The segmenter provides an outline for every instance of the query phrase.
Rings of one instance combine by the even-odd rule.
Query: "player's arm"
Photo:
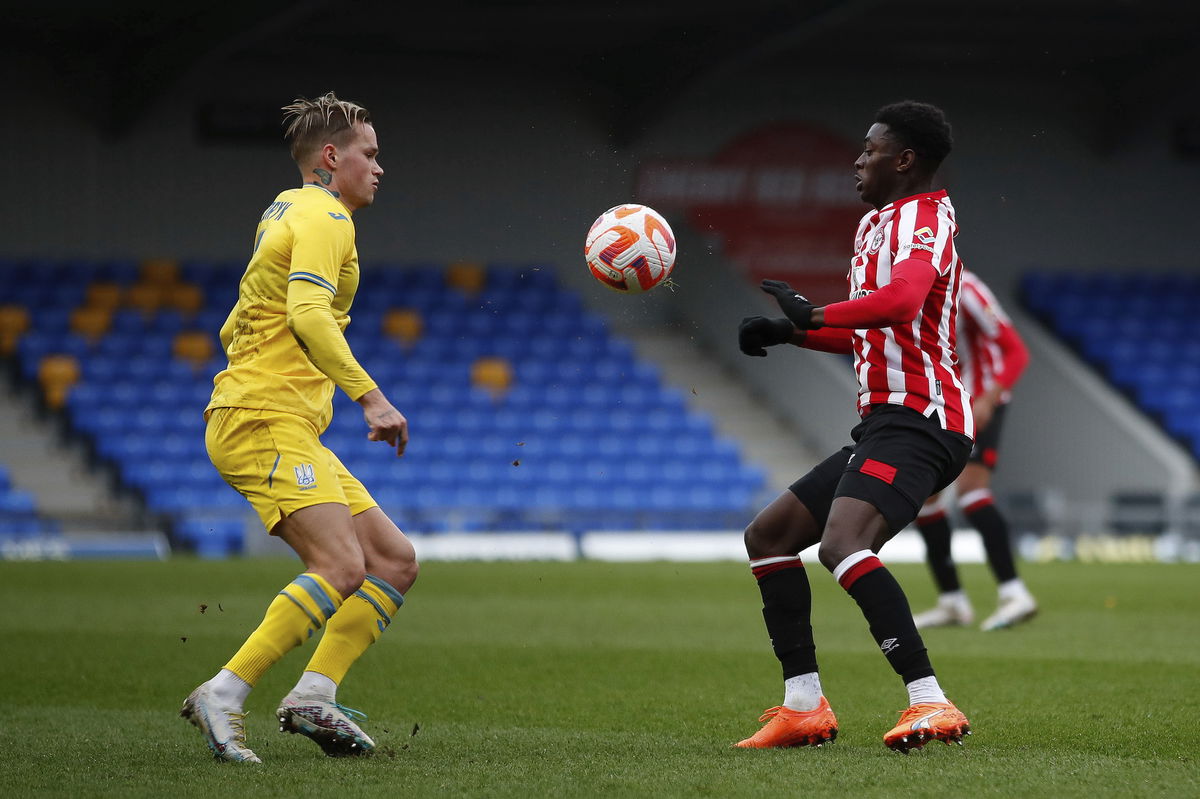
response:
[[[1002,324],[995,340],[1001,351],[1002,365],[996,376],[997,385],[1002,386],[1003,390],[1011,390],[1023,374],[1029,362],[1029,352],[1023,340],[1012,324]]]
[[[354,357],[332,311],[332,303],[335,287],[315,273],[295,271],[289,277],[287,293],[287,324],[311,362],[356,401],[367,392],[377,386]]]
[[[893,264],[890,283],[865,296],[812,309],[811,320],[812,327],[823,327],[852,329],[876,329],[911,323],[918,315],[938,275],[936,268],[928,260],[909,258]]]
[[[847,330],[884,328],[912,322],[920,312],[926,298],[938,275],[936,268],[927,260],[909,257],[892,266],[891,282],[866,296],[817,308],[785,282],[765,279],[760,287],[775,298],[784,314],[798,330],[809,331],[827,327]],[[814,349],[835,345],[840,339],[827,339],[816,337],[811,344],[801,344]]]
[[[402,455],[408,441],[407,420],[388,400],[354,357],[332,312],[333,285],[316,273],[294,269],[288,280],[287,305],[287,324],[312,363],[332,380],[363,408],[364,418],[370,430],[368,438],[375,441],[385,441],[396,448]]]
[[[846,355],[852,354],[852,331],[848,329],[803,330],[796,328],[792,321],[786,318],[769,319],[761,316],[743,318],[739,328],[739,347],[744,354],[759,357],[767,355],[766,347],[789,343],[795,346],[817,351]]]

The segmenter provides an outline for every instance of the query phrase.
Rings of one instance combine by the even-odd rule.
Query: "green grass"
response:
[[[292,653],[270,672],[251,697],[248,733],[264,767],[214,763],[196,731],[176,715],[184,695],[221,665],[258,620],[272,594],[298,571],[287,559],[216,562],[176,559],[166,563],[0,563],[2,708],[0,720],[0,781],[10,795],[225,797],[438,796],[1200,796],[1200,565],[1025,565],[1023,574],[1045,607],[1042,615],[1024,628],[988,634],[965,629],[931,631],[925,636],[944,687],[971,719],[976,732],[962,748],[937,744],[906,757],[885,750],[880,740],[907,701],[902,686],[877,651],[855,606],[820,567],[810,567],[823,684],[842,725],[836,744],[818,749],[735,751],[728,744],[757,729],[757,714],[782,698],[781,680],[763,628],[757,591],[744,564],[428,564],[393,628],[348,676],[339,698],[368,712],[381,755],[364,761],[324,759],[311,741],[275,732],[271,711],[303,667],[311,648]],[[920,565],[894,567],[918,608],[933,600],[933,588]],[[983,567],[966,567],[963,576],[981,614],[992,608],[994,585]]]

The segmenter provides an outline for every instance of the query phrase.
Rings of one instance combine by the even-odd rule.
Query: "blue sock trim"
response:
[[[393,601],[399,609],[404,603],[404,596],[388,583],[380,578],[367,573],[365,579],[370,582]]]
[[[293,584],[305,590],[321,610],[327,620],[337,610],[334,602],[325,590],[311,577],[306,574],[302,574],[293,580]]]

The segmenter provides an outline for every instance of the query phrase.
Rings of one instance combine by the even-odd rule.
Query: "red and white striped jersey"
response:
[[[978,397],[990,391],[1002,377],[1006,380],[1014,368],[1017,373],[1010,378],[1014,381],[1024,367],[1027,356],[1023,346],[1014,347],[1009,343],[1013,336],[1019,338],[1011,320],[987,285],[970,270],[963,269],[959,304],[958,343],[963,381],[972,395]],[[1007,384],[999,400],[1005,404],[1011,399]]]
[[[864,216],[858,226],[849,276],[850,300],[857,299],[890,284],[892,265],[911,258],[929,261],[939,273],[916,318],[909,324],[877,329],[856,329],[851,335],[855,369],[859,384],[858,410],[864,414],[870,406],[887,403],[913,408],[927,417],[936,416],[943,429],[975,437],[970,395],[961,379],[956,351],[956,318],[962,268],[953,240],[958,231],[953,207],[945,190],[904,197]]]

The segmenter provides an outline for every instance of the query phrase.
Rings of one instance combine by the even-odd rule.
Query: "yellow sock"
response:
[[[404,601],[403,596],[384,580],[368,574],[359,590],[352,595],[330,623],[305,670],[325,675],[335,683],[340,683],[350,667],[383,632]]]
[[[320,575],[309,572],[300,575],[281,591],[270,604],[263,620],[225,667],[249,684],[253,686],[264,673],[287,652],[301,644],[323,626],[335,613],[344,601],[339,593]]]

